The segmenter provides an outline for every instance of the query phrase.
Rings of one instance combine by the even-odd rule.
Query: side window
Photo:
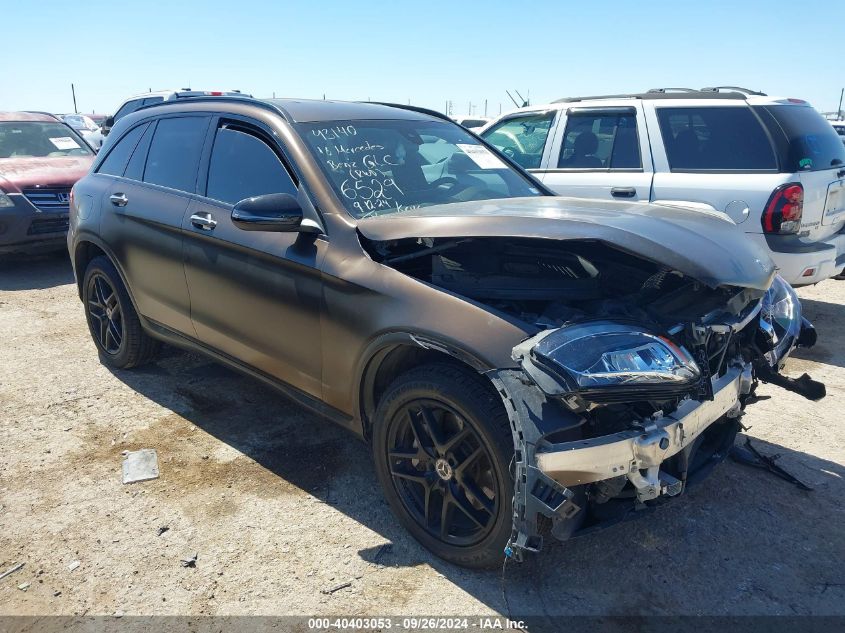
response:
[[[742,106],[724,107],[700,107],[656,108],[657,115],[670,169],[695,171],[768,170],[778,169],[772,146],[762,126],[749,107]]]
[[[142,106],[143,100],[141,99],[137,99],[128,102],[123,105],[114,116],[114,120],[116,121],[120,118],[129,114],[137,109]]]
[[[123,176],[125,170],[128,162],[139,140],[149,124],[146,123],[133,128],[122,137],[111,149],[105,159],[101,164],[97,171],[101,173],[116,176]]]
[[[156,127],[155,124],[149,124],[145,133],[138,143],[129,161],[126,169],[124,173],[125,178],[137,181],[143,181],[144,168],[149,147]]]
[[[602,112],[581,112],[573,111],[568,114],[565,132],[558,163],[558,169],[637,169],[642,167],[635,112],[606,111]]]
[[[236,128],[225,127],[218,130],[216,136],[210,160],[207,189],[207,197],[234,205],[241,200],[249,197],[272,193],[288,193],[296,196],[297,188],[277,155],[266,143],[256,136]]]
[[[209,117],[180,117],[176,118],[164,118],[159,120],[150,145],[143,177],[143,181],[187,192],[194,192],[195,188],[198,165],[208,125]]]
[[[525,169],[540,168],[543,153],[555,112],[547,112],[515,117],[507,119],[485,131],[482,135],[484,139]]]
[[[154,97],[149,97],[144,99],[142,105],[145,106],[157,103],[163,102],[163,100],[164,100],[162,96],[158,96]]]

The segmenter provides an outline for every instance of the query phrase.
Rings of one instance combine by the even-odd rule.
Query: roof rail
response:
[[[448,116],[435,110],[416,106],[392,103],[388,102],[377,102],[367,101],[359,103],[369,103],[402,109],[428,115],[437,118],[451,122],[454,122]]]
[[[647,90],[647,94],[651,94],[658,93],[664,94],[670,92],[681,92],[686,93],[697,92],[697,90],[689,88],[675,87],[667,87],[663,88],[655,88]]]
[[[167,100],[161,102],[145,105],[133,111],[132,113],[151,108],[164,107],[176,104],[183,104],[187,102],[202,102],[204,101],[217,103],[222,101],[236,103],[249,103],[271,111],[282,116],[286,121],[290,121],[288,114],[281,108],[272,103],[246,95],[222,95],[218,96],[206,95],[194,95],[190,96],[184,96],[177,99]]]
[[[713,87],[705,87],[700,89],[701,92],[719,92],[723,90],[726,91],[737,92],[749,95],[758,96],[769,96],[765,93],[736,86],[715,86]]]

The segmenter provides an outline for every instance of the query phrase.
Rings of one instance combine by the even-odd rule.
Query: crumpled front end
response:
[[[596,315],[540,332],[514,348],[513,356],[520,368],[491,372],[490,377],[499,390],[510,415],[515,447],[514,529],[508,553],[520,559],[524,551],[539,551],[546,531],[563,540],[575,534],[626,519],[681,493],[727,456],[739,428],[745,406],[751,403],[759,380],[776,384],[816,400],[824,395],[824,386],[805,375],[795,381],[777,373],[794,348],[815,343],[815,331],[803,316],[796,292],[778,277],[764,296],[738,288],[724,306],[694,320],[665,327],[658,323]]]

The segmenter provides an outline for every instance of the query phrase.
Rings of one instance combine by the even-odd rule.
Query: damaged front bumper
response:
[[[711,451],[699,466],[715,464],[725,457],[739,427],[743,398],[753,392],[752,366],[748,364],[732,366],[723,376],[712,379],[713,399],[702,401],[687,399],[670,415],[653,417],[640,427],[598,437],[557,443],[546,440],[554,423],[549,421],[549,413],[555,410],[554,404],[529,386],[517,370],[500,370],[492,378],[499,388],[508,409],[517,446],[514,463],[515,492],[514,505],[514,531],[507,553],[520,560],[524,551],[540,551],[543,541],[542,533],[548,531],[561,541],[599,522],[612,522],[662,496],[671,497],[682,493],[693,473],[690,468],[706,434],[710,434],[708,445]],[[627,486],[633,495],[603,517],[588,506],[602,502],[600,495],[617,493]]]
[[[793,315],[799,324],[786,344],[779,347],[765,336],[765,347],[759,347],[760,336],[753,333],[765,325],[759,304],[733,323],[700,329],[718,333],[729,341],[745,341],[734,346],[732,355],[722,355],[713,375],[703,363],[699,390],[677,399],[675,405],[647,416],[633,417],[625,429],[607,433],[584,432],[586,421],[602,404],[575,398],[528,357],[544,333],[514,348],[514,357],[522,368],[497,370],[488,374],[501,394],[510,418],[515,450],[514,475],[513,534],[505,553],[520,561],[525,551],[539,551],[547,531],[562,541],[575,534],[630,517],[633,511],[645,509],[684,491],[688,485],[726,457],[741,426],[739,421],[746,403],[753,396],[758,380],[782,386],[814,400],[824,396],[824,386],[805,376],[795,381],[777,373],[796,345],[811,346],[816,334],[798,309]],[[776,350],[776,358],[767,358],[766,351]]]
[[[750,393],[752,386],[752,367],[748,364],[743,367],[732,367],[724,376],[712,379],[714,398],[710,401],[686,400],[670,415],[653,419],[641,429],[625,431],[601,437],[543,446],[535,452],[536,466],[539,471],[565,488],[606,480],[624,475],[636,490],[636,498],[643,503],[664,494],[674,496],[682,491],[681,482],[673,476],[659,470],[662,463],[690,445],[711,425],[722,418],[738,418],[741,412],[740,397]]]

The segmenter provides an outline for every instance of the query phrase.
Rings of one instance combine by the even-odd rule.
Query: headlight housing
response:
[[[647,331],[642,327],[605,321],[598,321],[565,327],[554,331],[540,340],[530,351],[530,359],[536,367],[559,378],[565,386],[567,392],[577,392],[594,401],[617,401],[630,400],[633,394],[638,398],[652,398],[669,397],[686,393],[701,380],[701,372],[690,354],[682,347],[665,338]]]
[[[763,332],[764,350],[764,355],[770,366],[775,367],[786,358],[796,344],[800,335],[802,324],[802,313],[800,301],[794,289],[778,274],[763,298],[759,322],[760,328]]]

